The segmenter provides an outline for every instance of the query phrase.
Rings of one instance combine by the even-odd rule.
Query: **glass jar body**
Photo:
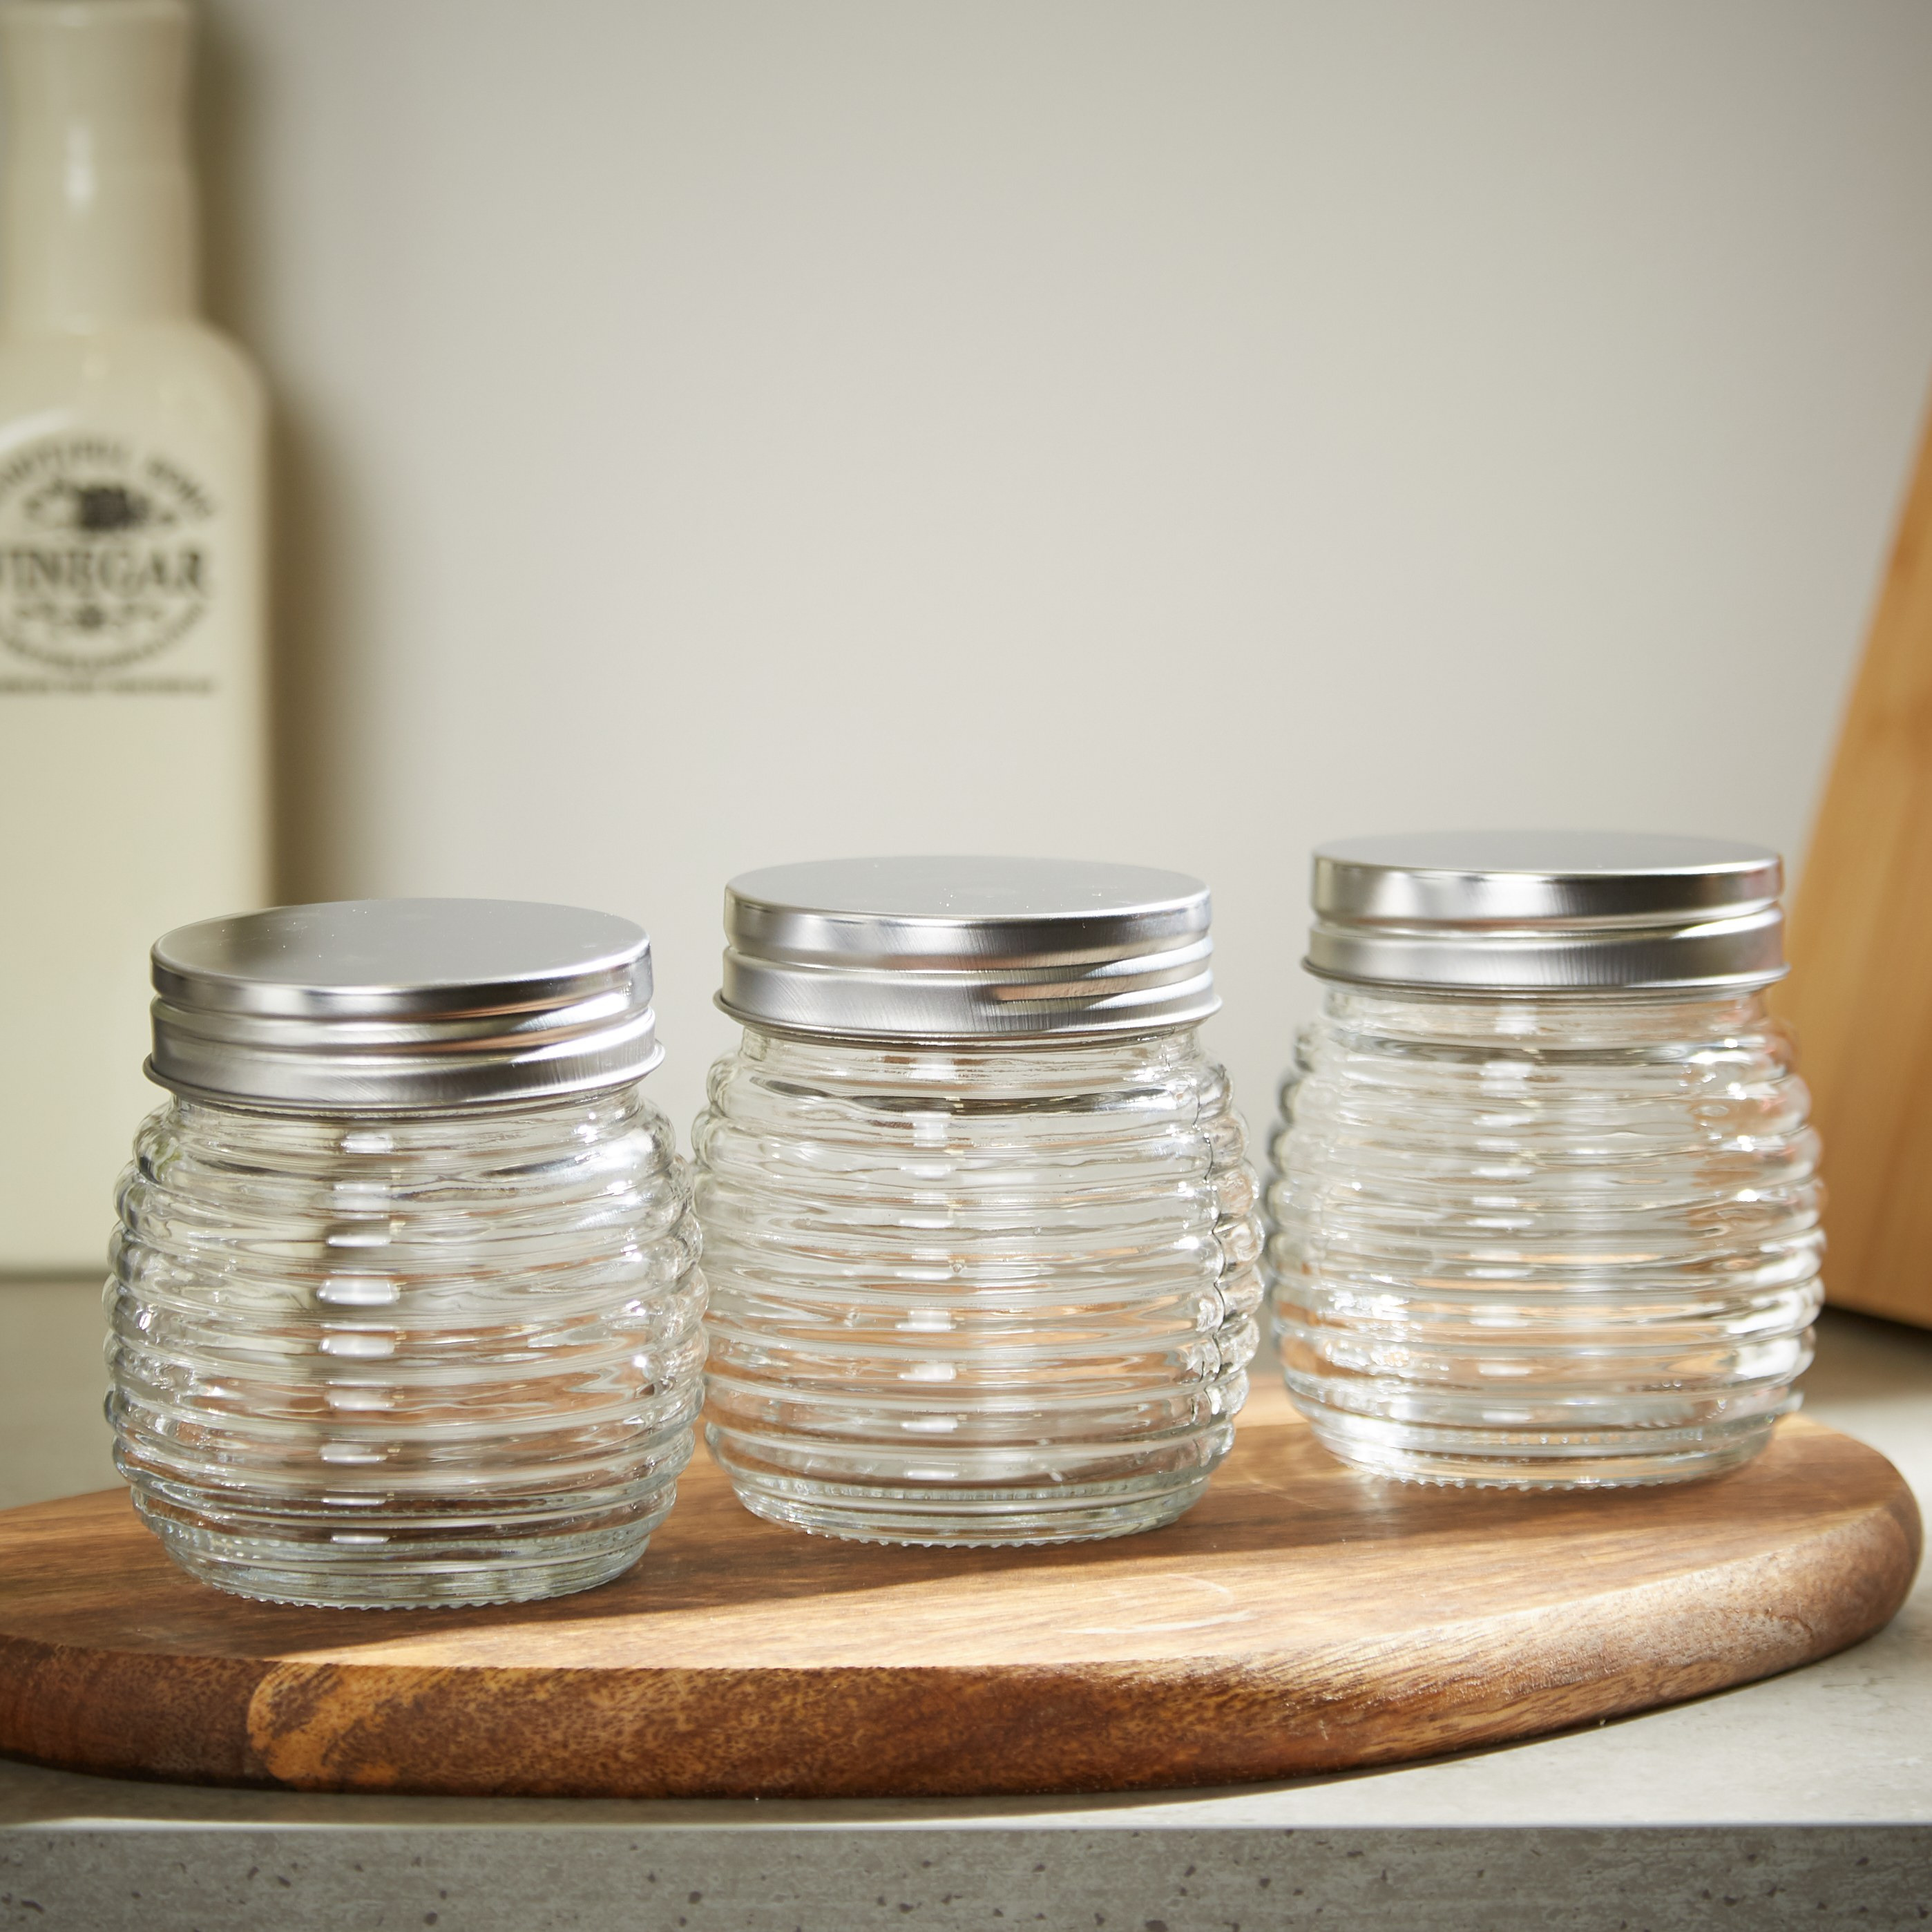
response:
[[[240,1594],[313,1605],[378,1607],[526,1600],[593,1586],[629,1568],[674,1501],[675,1478],[690,1455],[702,1384],[704,1287],[688,1184],[668,1122],[635,1085],[569,1099],[430,1115],[295,1117],[177,1098],[148,1119],[123,1179],[106,1304],[116,1457],[142,1516],[190,1574]]]
[[[1274,1332],[1291,1394],[1332,1451],[1369,1472],[1414,1480],[1511,1486],[1606,1486],[1681,1480],[1733,1467],[1762,1448],[1810,1356],[1810,1328],[1821,1301],[1818,1148],[1786,1036],[1756,996],[1398,997],[1330,986],[1285,1087],[1266,1201]]]
[[[790,1037],[748,1028],[741,1048],[715,1065],[693,1141],[711,1286],[706,1442],[754,1513],[800,1528],[864,1540],[921,1544],[1028,1544],[1111,1537],[1160,1526],[1195,1502],[1228,1447],[1258,1336],[1259,1235],[1253,1179],[1224,1072],[1204,1055],[1192,1029],[1097,1042],[905,1047]]]

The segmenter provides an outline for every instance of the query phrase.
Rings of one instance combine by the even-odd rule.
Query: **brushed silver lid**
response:
[[[1215,1012],[1208,888],[1186,874],[1122,865],[1026,858],[904,856],[808,862],[757,870],[731,880],[725,894],[726,947],[719,1005],[735,1018],[758,1026],[812,1034],[940,1040],[1090,1035],[1160,1030],[1191,1024]]]
[[[1510,992],[1601,989],[1750,988],[1782,976],[1781,861],[1775,852],[1754,844],[1667,834],[1479,830],[1358,838],[1321,846],[1314,855],[1308,970],[1324,978],[1370,985]]]
[[[560,905],[490,900],[398,898],[298,905],[184,926],[164,935],[152,950],[153,1044],[148,1076],[178,1093],[288,1111],[418,1111],[566,1094],[635,1081],[658,1064],[648,937],[635,925],[611,915]]]

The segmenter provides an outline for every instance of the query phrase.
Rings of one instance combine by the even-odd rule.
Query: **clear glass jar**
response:
[[[740,1049],[716,1063],[692,1139],[711,1288],[706,1441],[747,1507],[770,1519],[850,1538],[916,1544],[1050,1542],[1124,1534],[1168,1522],[1192,1504],[1228,1449],[1258,1335],[1257,1193],[1226,1076],[1189,1031],[1072,1046],[911,1050],[787,1038],[748,1028]]]
[[[1365,938],[1352,912],[1324,909],[1318,873],[1318,946],[1357,982],[1330,985],[1285,1088],[1267,1197],[1274,1332],[1291,1394],[1330,1450],[1375,1474],[1435,1483],[1594,1486],[1676,1480],[1733,1467],[1762,1448],[1810,1356],[1809,1330],[1821,1302],[1819,1151],[1786,1036],[1751,986],[1648,989],[1618,981],[1699,964],[1670,959],[1670,947],[1709,944],[1726,908],[1691,900],[1677,938],[1654,907],[1640,928],[1611,894],[1593,955],[1575,889],[1561,916],[1564,970],[1609,982],[1563,992],[1396,988],[1364,985],[1378,946],[1407,945],[1401,971],[1496,974],[1498,931],[1533,952],[1539,928],[1522,908],[1502,922],[1471,913],[1464,952],[1418,952],[1430,922],[1413,904]],[[1760,985],[1776,970],[1762,928],[1726,943],[1758,948],[1701,964]],[[1338,848],[1360,870],[1364,847],[1414,860],[1412,842],[1360,842]],[[1633,956],[1633,930],[1657,948],[1647,968]],[[1468,856],[1465,878],[1504,868]],[[1562,874],[1562,848],[1540,862]]]
[[[1115,1536],[1160,1527],[1191,1505],[1228,1450],[1258,1336],[1259,1233],[1253,1179],[1224,1072],[1203,1052],[1192,1022],[1214,1004],[1204,976],[1205,889],[1176,875],[1011,861],[930,860],[781,868],[732,883],[724,1006],[747,1022],[741,1048],[716,1064],[692,1140],[711,1292],[706,1440],[747,1508],[769,1519],[844,1538],[916,1544],[1034,1544]],[[1138,985],[1147,1025],[1129,1030],[1093,1003]],[[886,1036],[897,1026],[951,1032],[951,1039]],[[1148,906],[1186,903],[1164,932]],[[753,1019],[758,1006],[784,1012],[790,1030]],[[830,1011],[838,1028],[796,1030]]]
[[[157,949],[156,1075],[178,1091],[146,1123],[122,1184],[106,1304],[116,1457],[142,1516],[191,1575],[242,1595],[308,1604],[368,1608],[509,1601],[552,1596],[601,1584],[634,1564],[673,1501],[702,1396],[704,1285],[688,1180],[668,1124],[634,1077],[654,1060],[643,934],[603,916],[465,902],[374,902],[252,916],[170,934]],[[350,958],[338,931],[288,939],[291,920],[363,912]],[[370,917],[392,941],[394,907],[432,910],[405,928],[416,950],[368,940]],[[346,1012],[288,1012],[332,999]]]

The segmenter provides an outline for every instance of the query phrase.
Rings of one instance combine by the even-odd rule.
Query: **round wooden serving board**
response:
[[[1154,1787],[1258,1780],[1415,1758],[1631,1712],[1786,1670],[1851,1644],[1883,1625],[1904,1598],[1921,1549],[1918,1513],[1899,1474],[1873,1450],[1798,1418],[1749,1467],[1709,1483],[1642,1491],[1528,1494],[1415,1489],[1358,1478],[1327,1456],[1274,1393],[1258,1399],[1206,1499],[1175,1527],[1130,1540],[1054,1550],[967,1552],[872,1547],[811,1538],[754,1520],[701,1455],[643,1563],[616,1584],[544,1605],[464,1612],[320,1612],[249,1603],[197,1584],[175,1569],[118,1492],[0,1513],[0,1750],[84,1771],[323,1790],[648,1796],[963,1794]]]

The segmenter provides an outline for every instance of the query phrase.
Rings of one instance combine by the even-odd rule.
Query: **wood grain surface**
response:
[[[1852,1308],[1932,1327],[1932,427],[1928,429],[1792,910],[1787,938],[1793,970],[1773,1003],[1793,1023],[1825,1150],[1829,1248],[1825,1279],[1830,1300]]]
[[[1917,1564],[1921,1526],[1909,1490],[1876,1453],[1802,1418],[1786,1421],[1757,1462],[1708,1484],[1568,1496],[1423,1490],[1359,1478],[1329,1458],[1270,1391],[1202,1504],[1168,1530],[1114,1543],[1006,1552],[887,1550],[810,1538],[752,1519],[701,1458],[641,1565],[616,1584],[544,1605],[468,1612],[320,1612],[248,1603],[194,1582],[174,1568],[117,1492],[0,1513],[0,1750],[71,1768],[216,1782],[426,1792],[670,1796],[964,1794],[1156,1787],[1258,1780],[1414,1758],[1629,1713],[1804,1664],[1876,1630],[1900,1604]]]

